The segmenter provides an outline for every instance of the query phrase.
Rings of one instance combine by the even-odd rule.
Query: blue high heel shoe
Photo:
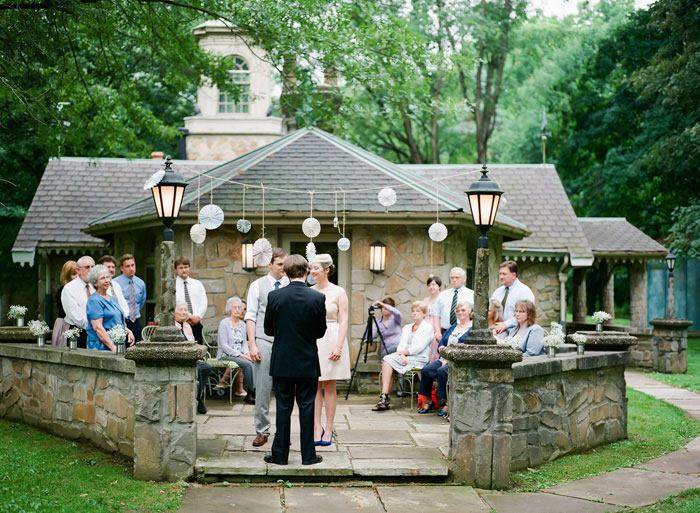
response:
[[[321,440],[314,440],[314,446],[320,446],[324,445],[324,443],[321,438]],[[325,431],[322,427],[322,439],[324,435],[325,433]],[[330,445],[329,443],[328,445]]]
[[[329,446],[332,444],[333,438],[333,431],[331,434],[331,437],[329,441],[325,441],[321,440],[319,443],[320,446]],[[322,436],[323,438],[323,435]]]

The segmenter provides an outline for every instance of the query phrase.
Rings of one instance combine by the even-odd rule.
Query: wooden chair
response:
[[[211,395],[213,382],[214,386],[220,381],[225,369],[231,369],[228,382],[229,396],[230,405],[233,403],[232,397],[235,378],[240,369],[237,363],[232,361],[222,360],[216,358],[218,347],[217,339],[218,335],[218,326],[205,326],[203,330],[203,338],[209,353],[209,357],[205,361],[213,368],[207,386]]]

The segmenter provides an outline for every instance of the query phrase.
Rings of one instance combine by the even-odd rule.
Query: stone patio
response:
[[[262,456],[269,454],[274,433],[275,406],[273,401],[271,407],[272,426],[270,439],[265,446],[258,448],[252,446],[255,435],[253,419],[254,406],[237,401],[230,405],[227,398],[207,398],[208,414],[197,416],[198,429],[196,475],[200,481],[239,481],[251,478],[266,480],[262,476],[278,478],[322,476],[340,478],[393,478],[405,476],[428,480],[443,480],[448,475],[448,463],[445,457],[448,450],[449,423],[435,413],[420,415],[409,409],[409,399],[405,398],[403,407],[400,398],[392,397],[392,409],[384,412],[371,412],[377,397],[351,395],[349,399],[339,398],[335,425],[336,435],[331,446],[316,448],[325,460],[320,465],[301,466],[298,418],[296,408],[292,420],[292,442],[289,465],[281,466],[265,463]]]

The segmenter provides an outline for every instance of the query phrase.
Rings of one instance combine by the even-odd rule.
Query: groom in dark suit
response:
[[[309,270],[308,262],[300,255],[290,255],[285,259],[284,270],[291,283],[287,286],[269,293],[263,329],[267,335],[274,337],[270,366],[277,408],[276,419],[276,431],[272,448],[272,454],[264,457],[265,462],[283,465],[287,465],[290,443],[290,426],[295,397],[299,410],[302,465],[310,465],[322,462],[322,457],[316,455],[313,438],[314,418],[314,405],[320,372],[316,341],[324,335],[326,328],[325,296],[307,287],[305,280]]]

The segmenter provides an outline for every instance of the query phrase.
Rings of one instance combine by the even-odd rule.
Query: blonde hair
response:
[[[415,300],[411,305],[411,309],[412,311],[415,307],[421,310],[424,314],[427,314],[428,308],[427,304],[423,301],[419,300]]]

